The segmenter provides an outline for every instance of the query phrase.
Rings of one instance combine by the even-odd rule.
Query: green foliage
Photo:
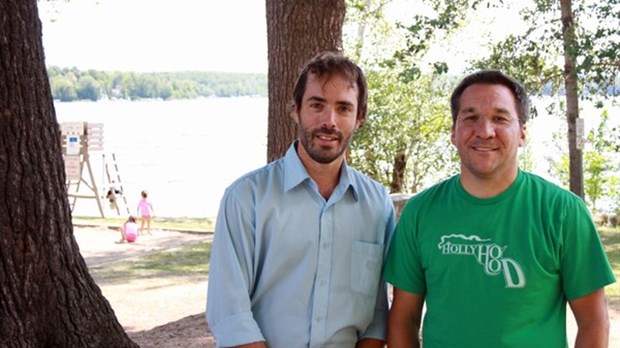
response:
[[[450,144],[449,136],[451,124],[451,119],[447,103],[447,85],[442,79],[429,76],[421,76],[413,82],[407,83],[400,80],[397,72],[387,69],[382,71],[372,71],[368,73],[369,88],[372,92],[369,99],[369,113],[366,124],[358,131],[351,147],[351,161],[353,165],[367,173],[390,188],[392,192],[410,192],[414,193],[436,181],[438,177],[444,177],[455,171],[455,153]],[[404,161],[404,175],[401,179],[398,174],[399,161]]]
[[[54,94],[54,98],[59,100],[63,102],[73,101],[78,99],[76,89],[74,83],[64,76],[61,76],[56,78],[52,79],[51,84],[51,88]]]
[[[538,94],[556,94],[563,85],[563,74],[560,66],[549,63],[557,60],[561,48],[556,44],[548,44],[538,41],[530,41],[526,38],[514,35],[509,35],[505,40],[496,44],[492,48],[492,52],[489,57],[481,59],[474,63],[473,69],[496,69],[505,72],[524,84],[529,93]]]
[[[519,157],[519,167],[524,170],[529,171],[533,171],[536,164],[534,159],[530,145],[531,141],[529,137],[526,137],[526,141],[525,145],[520,152]]]
[[[499,69],[523,82],[530,93],[539,94],[555,94],[564,89],[563,37],[559,2],[548,0],[534,0],[521,12],[521,17],[528,25],[528,29],[523,34],[512,34],[499,43],[489,42],[492,52],[488,57],[480,59],[472,65],[474,69],[491,68]],[[620,64],[617,58],[620,54],[620,37],[617,32],[618,20],[620,16],[620,0],[572,0],[576,44],[569,48],[569,53],[576,61],[576,74],[580,85],[582,98],[590,98],[618,94],[614,87],[619,83]]]
[[[422,58],[428,51],[432,42],[440,35],[447,35],[453,28],[454,22],[462,17],[459,7],[454,5],[461,1],[430,1],[431,5],[440,12],[436,18],[413,14],[413,24],[402,24],[390,25],[384,20],[381,12],[385,3],[351,0],[348,7],[347,18],[349,25],[357,25],[357,35],[346,40],[354,56],[359,58],[369,83],[369,111],[365,125],[356,133],[350,150],[350,163],[390,188],[391,192],[416,192],[455,172],[457,165],[456,152],[450,144],[451,119],[448,100],[453,81],[443,76],[447,69],[445,62],[433,62],[421,66]]]
[[[98,81],[93,78],[92,76],[88,75],[84,75],[78,79],[78,85],[76,91],[76,95],[78,99],[95,101],[99,99],[101,94],[100,91],[100,87]]]
[[[432,46],[440,44],[481,13],[482,8],[498,8],[504,6],[504,1],[470,0],[421,0],[418,7],[412,12],[408,23],[387,23],[381,13],[387,1],[348,0],[347,24],[358,29],[345,31],[345,41],[348,52],[359,60],[368,76],[370,91],[368,123],[357,133],[352,146],[351,160],[365,171],[394,190],[401,189],[414,192],[424,186],[423,181],[436,180],[456,169],[456,155],[448,141],[449,129],[435,121],[443,115],[449,120],[449,114],[437,110],[448,107],[448,85],[453,81],[437,78],[449,70],[445,61],[429,61],[427,54]],[[524,33],[516,33],[499,42],[489,42],[490,56],[481,58],[472,65],[472,69],[493,68],[502,70],[523,82],[527,90],[534,95],[562,94],[565,82],[563,62],[564,43],[558,2],[550,0],[533,0],[520,15],[529,24]],[[618,47],[617,20],[620,16],[619,0],[600,2],[589,0],[573,1],[577,45],[568,51],[576,60],[579,83],[585,98],[614,94],[618,83]],[[551,162],[551,170],[564,182],[568,182],[568,155],[560,160]],[[540,111],[554,114],[567,110],[561,98],[556,98],[542,110],[532,110],[532,118]],[[534,167],[532,156],[527,146],[520,156],[520,166],[526,170]],[[590,178],[596,181],[596,156],[588,155],[586,159],[590,165]],[[405,178],[396,175],[405,166]],[[440,138],[444,147],[436,147]],[[435,167],[427,164],[436,159]],[[597,194],[592,187],[592,198]],[[566,154],[567,148],[563,147],[561,152]]]
[[[448,72],[448,64],[444,61],[429,62],[427,66],[422,66],[423,57],[427,54],[433,44],[457,31],[464,22],[467,16],[469,0],[424,0],[420,2],[429,7],[431,14],[424,13],[418,14],[412,13],[410,24],[396,23],[396,28],[406,33],[403,47],[396,50],[391,59],[387,59],[382,63],[389,67],[401,66],[400,78],[405,82],[412,81],[419,77],[422,71],[430,69],[435,74],[443,74]],[[475,5],[479,1],[474,1]]]
[[[586,147],[583,151],[584,155],[584,188],[585,198],[594,214],[599,210],[598,203],[601,198],[606,197],[610,198],[611,208],[620,214],[620,191],[618,187],[620,180],[620,136],[617,127],[610,127],[608,110],[603,109],[601,113],[599,125],[588,134]],[[550,166],[550,174],[559,179],[564,183],[568,182],[569,159],[566,152],[560,144],[565,144],[566,130],[563,126],[562,129],[553,133],[555,145],[562,154],[559,160],[548,159]]]
[[[201,97],[267,96],[267,79],[265,74],[218,73],[212,72],[141,73],[125,72],[108,72],[92,70],[82,71],[75,68],[61,68],[52,66],[48,68],[48,74],[54,99],[62,101],[89,100],[95,101],[102,98],[113,99],[129,99],[133,100],[158,98],[163,100],[174,99],[191,99]]]
[[[584,152],[584,158],[585,165],[584,176],[584,191],[593,211],[597,212],[597,201],[604,196],[612,197],[617,189],[614,185],[620,175],[620,157],[617,152],[620,147],[620,136],[617,131],[610,132],[608,124],[609,118],[608,110],[603,110],[601,114],[601,120],[596,130],[592,130],[588,135],[588,142],[592,148]],[[620,209],[620,205],[616,205],[616,209]]]

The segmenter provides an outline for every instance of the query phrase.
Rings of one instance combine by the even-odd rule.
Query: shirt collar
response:
[[[307,180],[312,180],[306,170],[297,153],[298,141],[295,141],[288,149],[284,157],[284,191],[287,192]],[[342,195],[350,188],[354,198],[357,201],[359,197],[356,181],[353,179],[352,172],[345,160],[341,169],[339,182],[335,189],[333,194]]]

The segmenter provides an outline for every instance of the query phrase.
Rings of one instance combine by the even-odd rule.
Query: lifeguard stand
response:
[[[103,123],[73,122],[64,122],[60,126],[63,143],[63,155],[65,162],[66,183],[67,193],[70,200],[71,211],[73,212],[78,199],[95,199],[101,216],[105,219],[105,212],[103,204],[104,200],[108,201],[111,207],[119,216],[121,211],[119,198],[121,198],[128,216],[129,209],[122,185],[120,174],[114,153],[108,157],[102,153],[100,162],[94,164],[100,164],[105,174],[101,182],[102,189],[100,192],[94,173],[91,152],[103,152]]]

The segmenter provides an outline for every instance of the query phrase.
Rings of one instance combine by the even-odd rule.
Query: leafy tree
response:
[[[101,93],[100,92],[100,88],[99,84],[93,77],[88,75],[83,75],[85,76],[80,77],[78,81],[78,87],[76,92],[78,99],[97,101],[100,97]]]
[[[602,197],[606,196],[613,197],[615,188],[612,184],[617,181],[620,176],[620,157],[618,153],[620,149],[620,138],[617,127],[610,129],[609,124],[609,114],[607,110],[603,110],[601,114],[599,126],[589,133],[587,139],[591,148],[585,151],[585,162],[584,185],[586,196],[591,205],[593,211],[597,212],[597,203]]]
[[[620,177],[620,138],[617,127],[610,128],[609,123],[609,115],[607,110],[602,110],[598,126],[589,133],[587,137],[586,149],[584,151],[584,184],[585,198],[589,205],[593,213],[599,210],[598,203],[601,198],[606,197],[610,197],[616,209],[620,209],[620,206],[617,201],[618,195],[617,183]],[[569,174],[569,157],[564,153],[559,160],[548,158],[550,165],[550,173],[554,176],[560,178],[562,182],[566,182]],[[562,131],[554,132],[554,141],[558,149],[563,149],[561,144],[565,143],[565,136]]]
[[[78,99],[77,93],[74,84],[62,75],[61,75],[51,78],[51,84],[52,94],[54,98],[59,100],[65,102],[73,101]]]
[[[382,71],[370,71],[368,75],[370,94],[368,120],[355,137],[352,145],[351,158],[352,164],[386,185],[392,193],[401,192],[409,192],[414,193],[436,181],[438,177],[445,177],[456,170],[455,152],[451,146],[449,137],[451,124],[450,113],[446,102],[447,96],[447,84],[439,78],[424,75],[414,81],[407,83],[401,81],[393,70],[387,69]]]
[[[349,30],[347,48],[360,58],[369,80],[369,111],[368,120],[355,137],[352,145],[351,160],[353,164],[390,188],[391,193],[408,191],[413,193],[455,172],[457,164],[456,153],[450,144],[451,119],[448,100],[452,81],[440,75],[447,70],[444,62],[422,63],[434,40],[450,33],[450,23],[458,14],[455,7],[444,7],[442,2],[435,3],[435,9],[441,19],[433,20],[425,16],[413,14],[413,24],[400,24],[392,25],[383,18],[384,2],[356,0],[350,1],[348,21],[359,30]]]

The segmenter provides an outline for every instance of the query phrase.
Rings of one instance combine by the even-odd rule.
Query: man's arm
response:
[[[381,279],[376,298],[374,317],[363,336],[356,344],[356,348],[380,348],[385,346],[387,319],[389,307],[388,298],[388,290],[387,283]],[[384,206],[386,220],[384,234],[384,263],[387,251],[395,226],[395,219],[393,202],[386,190]]]
[[[584,296],[568,302],[570,306],[576,321],[578,328],[575,344],[575,348],[603,348],[608,347],[609,334],[610,326],[607,307],[607,303],[605,295],[604,287]]]
[[[207,321],[212,332],[219,345],[229,347],[257,344],[264,344],[265,340],[252,312],[250,293],[254,280],[252,273],[255,249],[254,238],[254,228],[248,218],[251,214],[248,207],[243,205],[244,199],[240,199],[232,192],[227,192],[221,202],[213,240],[209,267],[207,304],[206,313]]]
[[[422,311],[424,300],[424,295],[410,293],[400,289],[394,288],[394,294],[392,306],[390,310],[388,324],[388,346],[391,348],[409,347],[420,348],[419,332],[421,325]]]
[[[377,339],[369,338],[364,338],[357,342],[356,346],[354,347],[359,348],[382,348],[385,346],[385,342],[381,340]]]

